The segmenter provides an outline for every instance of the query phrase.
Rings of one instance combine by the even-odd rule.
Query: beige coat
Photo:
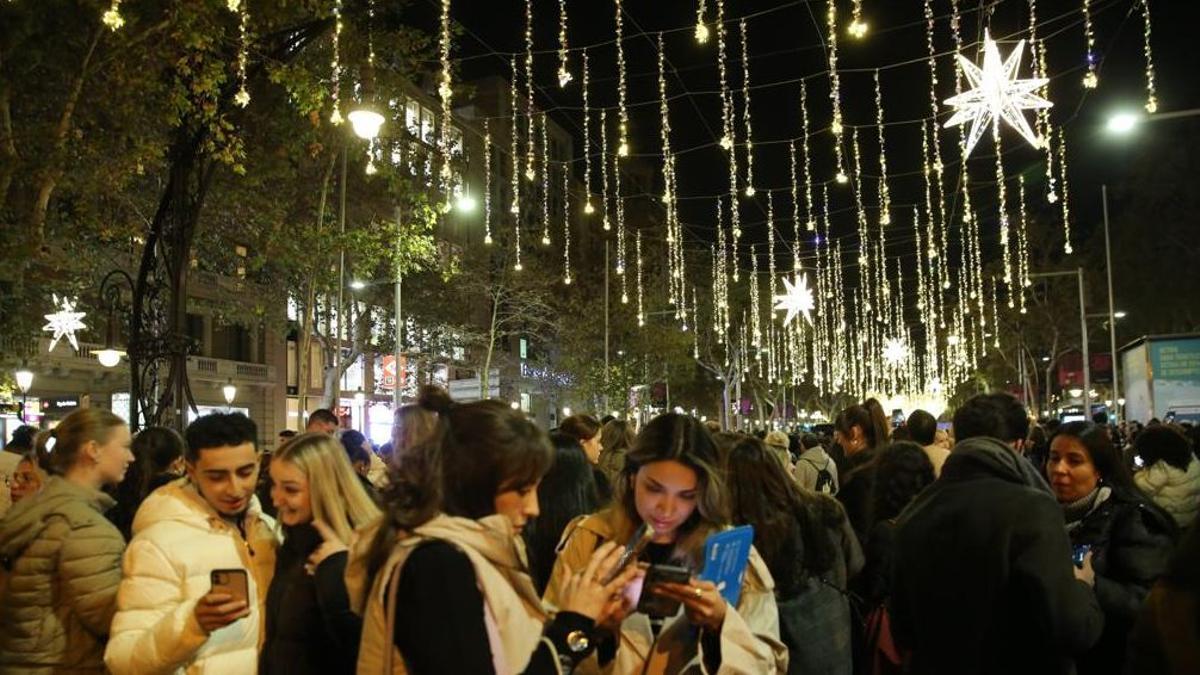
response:
[[[756,550],[752,549],[749,567],[737,607],[729,607],[720,634],[721,663],[717,674],[767,675],[787,672],[788,651],[780,639],[778,608],[775,601],[773,578]],[[681,610],[680,614],[664,627],[656,642],[647,616],[637,613],[629,615],[621,626],[620,643],[614,661],[601,669],[594,655],[579,665],[577,673],[612,673],[622,675],[630,673],[669,674],[683,673],[692,674],[708,673],[698,635]],[[583,570],[595,549],[613,537],[613,529],[604,514],[595,514],[573,523],[567,527],[545,597],[549,605],[557,604],[556,592],[565,573],[564,564],[575,570]]]
[[[120,560],[125,541],[118,530],[102,514],[116,502],[100,491],[87,489],[56,476],[50,478],[42,492],[15,505],[0,524],[0,554],[10,575],[0,603],[0,673],[71,673],[104,672],[102,656],[121,576]]]
[[[392,639],[393,625],[384,607],[393,605],[397,584],[409,555],[421,544],[430,540],[441,540],[453,544],[467,556],[475,571],[477,584],[484,598],[484,615],[495,672],[499,675],[522,673],[541,641],[545,622],[550,618],[537,595],[529,576],[522,543],[505,516],[495,515],[476,520],[440,515],[415,530],[412,536],[399,539],[387,561],[377,574],[368,592],[366,574],[366,554],[374,537],[375,525],[362,530],[354,545],[346,572],[346,581],[352,609],[364,617],[357,672],[361,675],[406,673],[403,660]]]

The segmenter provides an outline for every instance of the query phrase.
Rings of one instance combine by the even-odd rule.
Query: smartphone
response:
[[[647,524],[643,523],[635,532],[627,543],[623,552],[616,565],[601,582],[606,585],[612,582],[631,562],[636,561],[642,552],[652,539],[653,532]]]
[[[652,565],[647,572],[638,604],[637,611],[643,613],[652,618],[663,618],[675,616],[679,611],[681,602],[673,599],[655,594],[652,589],[658,584],[669,583],[686,584],[690,582],[691,570],[685,567],[669,565]]]
[[[233,598],[241,600],[250,605],[248,575],[245,569],[217,569],[210,573],[211,588],[210,592],[227,594]]]
[[[1074,565],[1078,568],[1082,568],[1084,563],[1084,559],[1089,551],[1091,550],[1091,545],[1083,544],[1074,547],[1072,557]]]

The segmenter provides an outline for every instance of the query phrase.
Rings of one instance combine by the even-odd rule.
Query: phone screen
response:
[[[1089,545],[1084,544],[1082,545],[1078,545],[1073,548],[1073,562],[1076,567],[1081,568],[1083,567],[1084,559],[1092,547]]]
[[[681,604],[673,599],[655,594],[652,589],[657,585],[663,583],[673,583],[686,584],[690,582],[691,572],[688,568],[668,565],[654,565],[647,571],[637,609],[652,618],[660,618],[673,616],[678,613]]]

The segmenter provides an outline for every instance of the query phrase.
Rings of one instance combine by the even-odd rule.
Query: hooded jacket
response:
[[[895,639],[912,652],[912,672],[927,674],[1058,674],[1071,672],[1073,656],[1090,648],[1101,635],[1104,618],[1092,589],[1073,575],[1070,544],[1060,508],[1034,467],[998,439],[978,437],[959,442],[944,465],[942,475],[899,516],[896,534],[890,609]]]
[[[120,564],[124,541],[118,530],[102,514],[115,503],[112,498],[97,490],[91,490],[56,476],[49,479],[43,492],[17,503],[0,523],[0,556],[10,576],[0,603],[0,673],[70,673],[103,672],[102,656],[121,576]]]
[[[242,523],[245,538],[238,527],[225,521],[203,498],[186,477],[154,491],[141,505],[133,524],[134,537],[125,554],[124,569],[110,638],[105,654],[105,663],[115,675],[152,675],[158,673],[255,673],[263,630],[263,602],[273,574],[278,540],[274,521],[261,513],[257,498],[253,496]],[[247,569],[251,601],[249,615],[207,635],[194,616],[196,602],[211,590],[211,571],[221,569]]]
[[[1186,471],[1182,471],[1164,461],[1159,461],[1137,473],[1134,477],[1136,485],[1159,506],[1172,516],[1180,529],[1185,529],[1192,523],[1200,509],[1200,461],[1192,457]]]
[[[720,666],[717,672],[723,674],[767,675],[787,672],[788,652],[780,637],[779,613],[774,595],[774,581],[765,563],[752,547],[741,596],[737,607],[729,606],[719,636]],[[631,613],[622,624],[615,659],[601,667],[597,658],[588,658],[575,671],[579,673],[605,672],[610,673],[691,674],[708,673],[704,642],[681,610],[677,617],[668,621],[656,638],[645,614]],[[604,513],[585,517],[569,525],[563,539],[545,598],[551,604],[555,604],[567,566],[574,570],[586,569],[588,561],[597,547],[614,538],[614,531]]]
[[[793,475],[799,485],[811,491],[815,490],[820,471],[824,469],[830,473],[832,480],[832,490],[829,494],[836,495],[839,489],[838,469],[836,463],[821,446],[817,445],[802,452],[794,465]]]

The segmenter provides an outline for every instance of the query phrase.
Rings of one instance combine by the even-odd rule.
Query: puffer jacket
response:
[[[111,497],[55,476],[48,480],[44,491],[15,505],[0,523],[0,555],[10,576],[0,603],[0,673],[72,673],[103,672],[103,646],[115,607],[124,539],[102,513],[115,503]]]
[[[106,665],[116,675],[152,675],[158,673],[254,674],[263,632],[263,607],[274,569],[278,539],[274,520],[262,514],[257,498],[253,498],[240,529],[224,520],[204,499],[186,477],[161,488],[145,499],[133,522],[133,538],[124,557],[124,572],[110,638],[104,657]],[[251,604],[249,616],[206,635],[194,616],[196,602],[211,590],[211,571],[219,569],[248,569]]]
[[[1161,460],[1134,475],[1136,485],[1159,506],[1172,516],[1180,529],[1185,529],[1192,523],[1200,509],[1200,461],[1192,457],[1185,472]]]
[[[767,675],[786,672],[788,667],[788,649],[781,640],[778,608],[774,595],[774,581],[765,563],[753,547],[738,606],[729,606],[719,636],[720,674]],[[690,675],[708,672],[700,633],[689,623],[681,608],[679,616],[667,622],[656,638],[646,614],[631,613],[620,628],[619,645],[614,660],[602,667],[595,656],[583,661],[575,673],[649,673],[654,675],[682,673]],[[567,566],[575,570],[585,569],[595,549],[616,536],[606,513],[602,512],[572,523],[563,536],[558,559],[548,585],[545,600],[551,605],[555,605]]]

